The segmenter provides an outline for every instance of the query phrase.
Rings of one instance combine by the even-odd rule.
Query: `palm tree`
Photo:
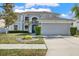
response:
[[[17,18],[16,12],[15,14],[13,11],[14,4],[12,3],[3,3],[2,6],[0,6],[3,10],[3,15],[4,13],[3,17],[5,21],[5,25],[7,26],[4,27],[8,30],[9,25],[13,24],[16,20]],[[6,33],[8,32],[7,30]]]
[[[72,12],[75,14],[75,18],[79,19],[79,5],[78,4],[74,4],[76,5],[72,8]]]

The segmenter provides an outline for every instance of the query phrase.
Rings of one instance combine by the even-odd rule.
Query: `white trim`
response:
[[[34,17],[36,17],[38,21],[39,17],[35,16],[31,16],[29,19],[30,22],[32,22],[32,19]],[[32,23],[29,25],[29,32],[32,33]]]
[[[36,17],[38,21],[39,17],[37,16],[31,16],[30,19],[32,20],[33,17]]]

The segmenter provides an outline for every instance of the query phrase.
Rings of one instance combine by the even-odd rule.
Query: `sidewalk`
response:
[[[47,49],[45,44],[0,44],[0,49]]]
[[[32,34],[33,39],[34,38],[37,37],[49,38],[63,38],[68,37],[72,37],[74,36],[70,36],[58,35],[36,35]]]

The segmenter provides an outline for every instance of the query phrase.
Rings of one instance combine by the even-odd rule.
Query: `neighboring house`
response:
[[[5,27],[5,23],[4,19],[0,19],[0,33],[4,33],[5,32],[5,28],[3,27]]]
[[[75,19],[74,26],[77,27],[78,32],[79,30],[79,20]]]
[[[12,25],[9,26],[8,30],[11,31],[28,31],[30,33],[35,33],[34,28],[34,26],[40,25],[41,27],[41,34],[46,35],[70,35],[70,30],[71,24],[74,22],[70,19],[61,18],[60,19],[59,14],[54,13],[50,12],[46,12],[42,11],[44,12],[27,12],[17,13],[18,17],[17,21]]]
[[[4,19],[0,19],[0,28],[4,28],[5,26],[5,20]]]

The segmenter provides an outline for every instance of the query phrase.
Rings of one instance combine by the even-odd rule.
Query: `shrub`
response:
[[[46,54],[48,49],[0,49],[0,56],[45,56]]]
[[[25,35],[23,39],[29,40],[33,38],[32,37],[31,35],[26,35],[26,37]]]
[[[35,26],[35,31],[36,35],[40,35],[41,33],[41,27],[39,26]]]
[[[76,34],[77,28],[78,27],[71,27],[70,30],[71,35],[74,36]]]
[[[8,31],[8,33],[30,33],[27,31]]]

